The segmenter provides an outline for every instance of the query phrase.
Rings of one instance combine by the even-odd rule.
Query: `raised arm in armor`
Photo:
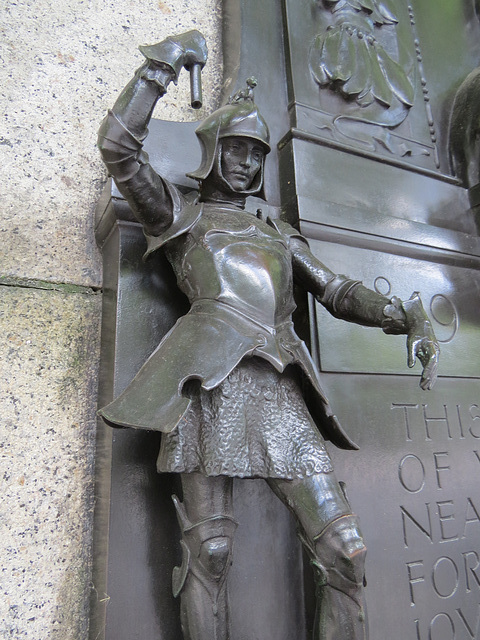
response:
[[[170,38],[156,45],[140,48],[147,59],[121,93],[114,106],[103,121],[98,134],[98,145],[109,172],[114,178],[119,190],[129,203],[136,217],[143,225],[148,234],[158,236],[171,224],[173,217],[172,195],[167,184],[153,169],[148,161],[148,156],[142,147],[148,132],[148,125],[157,102],[166,92],[171,81],[177,82],[178,75],[183,67],[189,68],[193,65],[205,66],[207,54],[206,44],[202,35],[196,30]]]

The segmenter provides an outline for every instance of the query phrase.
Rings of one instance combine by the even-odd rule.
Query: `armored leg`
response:
[[[342,489],[333,474],[319,474],[301,480],[285,481],[270,480],[269,485],[295,515],[299,524],[299,535],[310,558],[314,570],[317,604],[314,631],[314,640],[367,640],[364,600],[364,566],[366,549],[359,526],[358,518],[352,512]]]
[[[183,559],[181,567],[175,567],[173,574],[173,590],[175,597],[181,596],[181,618],[184,640],[229,640],[226,579],[231,560],[233,538],[236,524],[232,516],[231,479],[223,477],[208,478],[199,474],[182,474],[183,503],[173,496],[182,533],[182,544]]]
[[[364,566],[366,550],[360,531],[357,517],[353,514],[343,516],[329,524],[322,533],[315,537],[313,545],[308,545],[311,559],[315,574],[317,597],[317,607],[315,625],[314,640],[363,640],[367,637],[363,589],[364,583]]]

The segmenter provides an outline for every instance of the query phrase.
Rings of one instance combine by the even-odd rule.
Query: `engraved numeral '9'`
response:
[[[432,297],[430,304],[430,314],[437,326],[434,327],[437,335],[438,342],[443,343],[449,343],[454,339],[459,327],[459,315],[452,301],[443,294],[437,294]]]

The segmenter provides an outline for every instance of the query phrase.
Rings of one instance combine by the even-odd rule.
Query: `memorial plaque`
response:
[[[387,623],[391,639],[440,640],[477,638],[479,633],[480,571],[480,494],[478,489],[480,418],[478,383],[446,376],[439,381],[433,398],[414,388],[409,377],[335,374],[324,375],[323,380],[340,418],[347,426],[361,449],[352,459],[332,451],[337,471],[345,481],[352,505],[359,511],[368,548],[366,574],[368,586],[366,590],[371,638],[380,638]]]

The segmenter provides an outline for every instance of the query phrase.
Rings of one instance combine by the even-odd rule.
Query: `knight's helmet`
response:
[[[217,149],[223,138],[234,136],[249,138],[258,141],[264,149],[266,154],[270,152],[268,127],[253,100],[253,89],[256,85],[256,80],[250,77],[247,81],[247,89],[239,91],[230,98],[227,104],[213,112],[197,127],[196,132],[202,151],[202,159],[199,169],[186,175],[201,182],[210,175],[215,161],[219,162],[219,171],[221,176],[221,167],[220,158]],[[254,195],[265,199],[264,184],[264,162],[245,195]]]

